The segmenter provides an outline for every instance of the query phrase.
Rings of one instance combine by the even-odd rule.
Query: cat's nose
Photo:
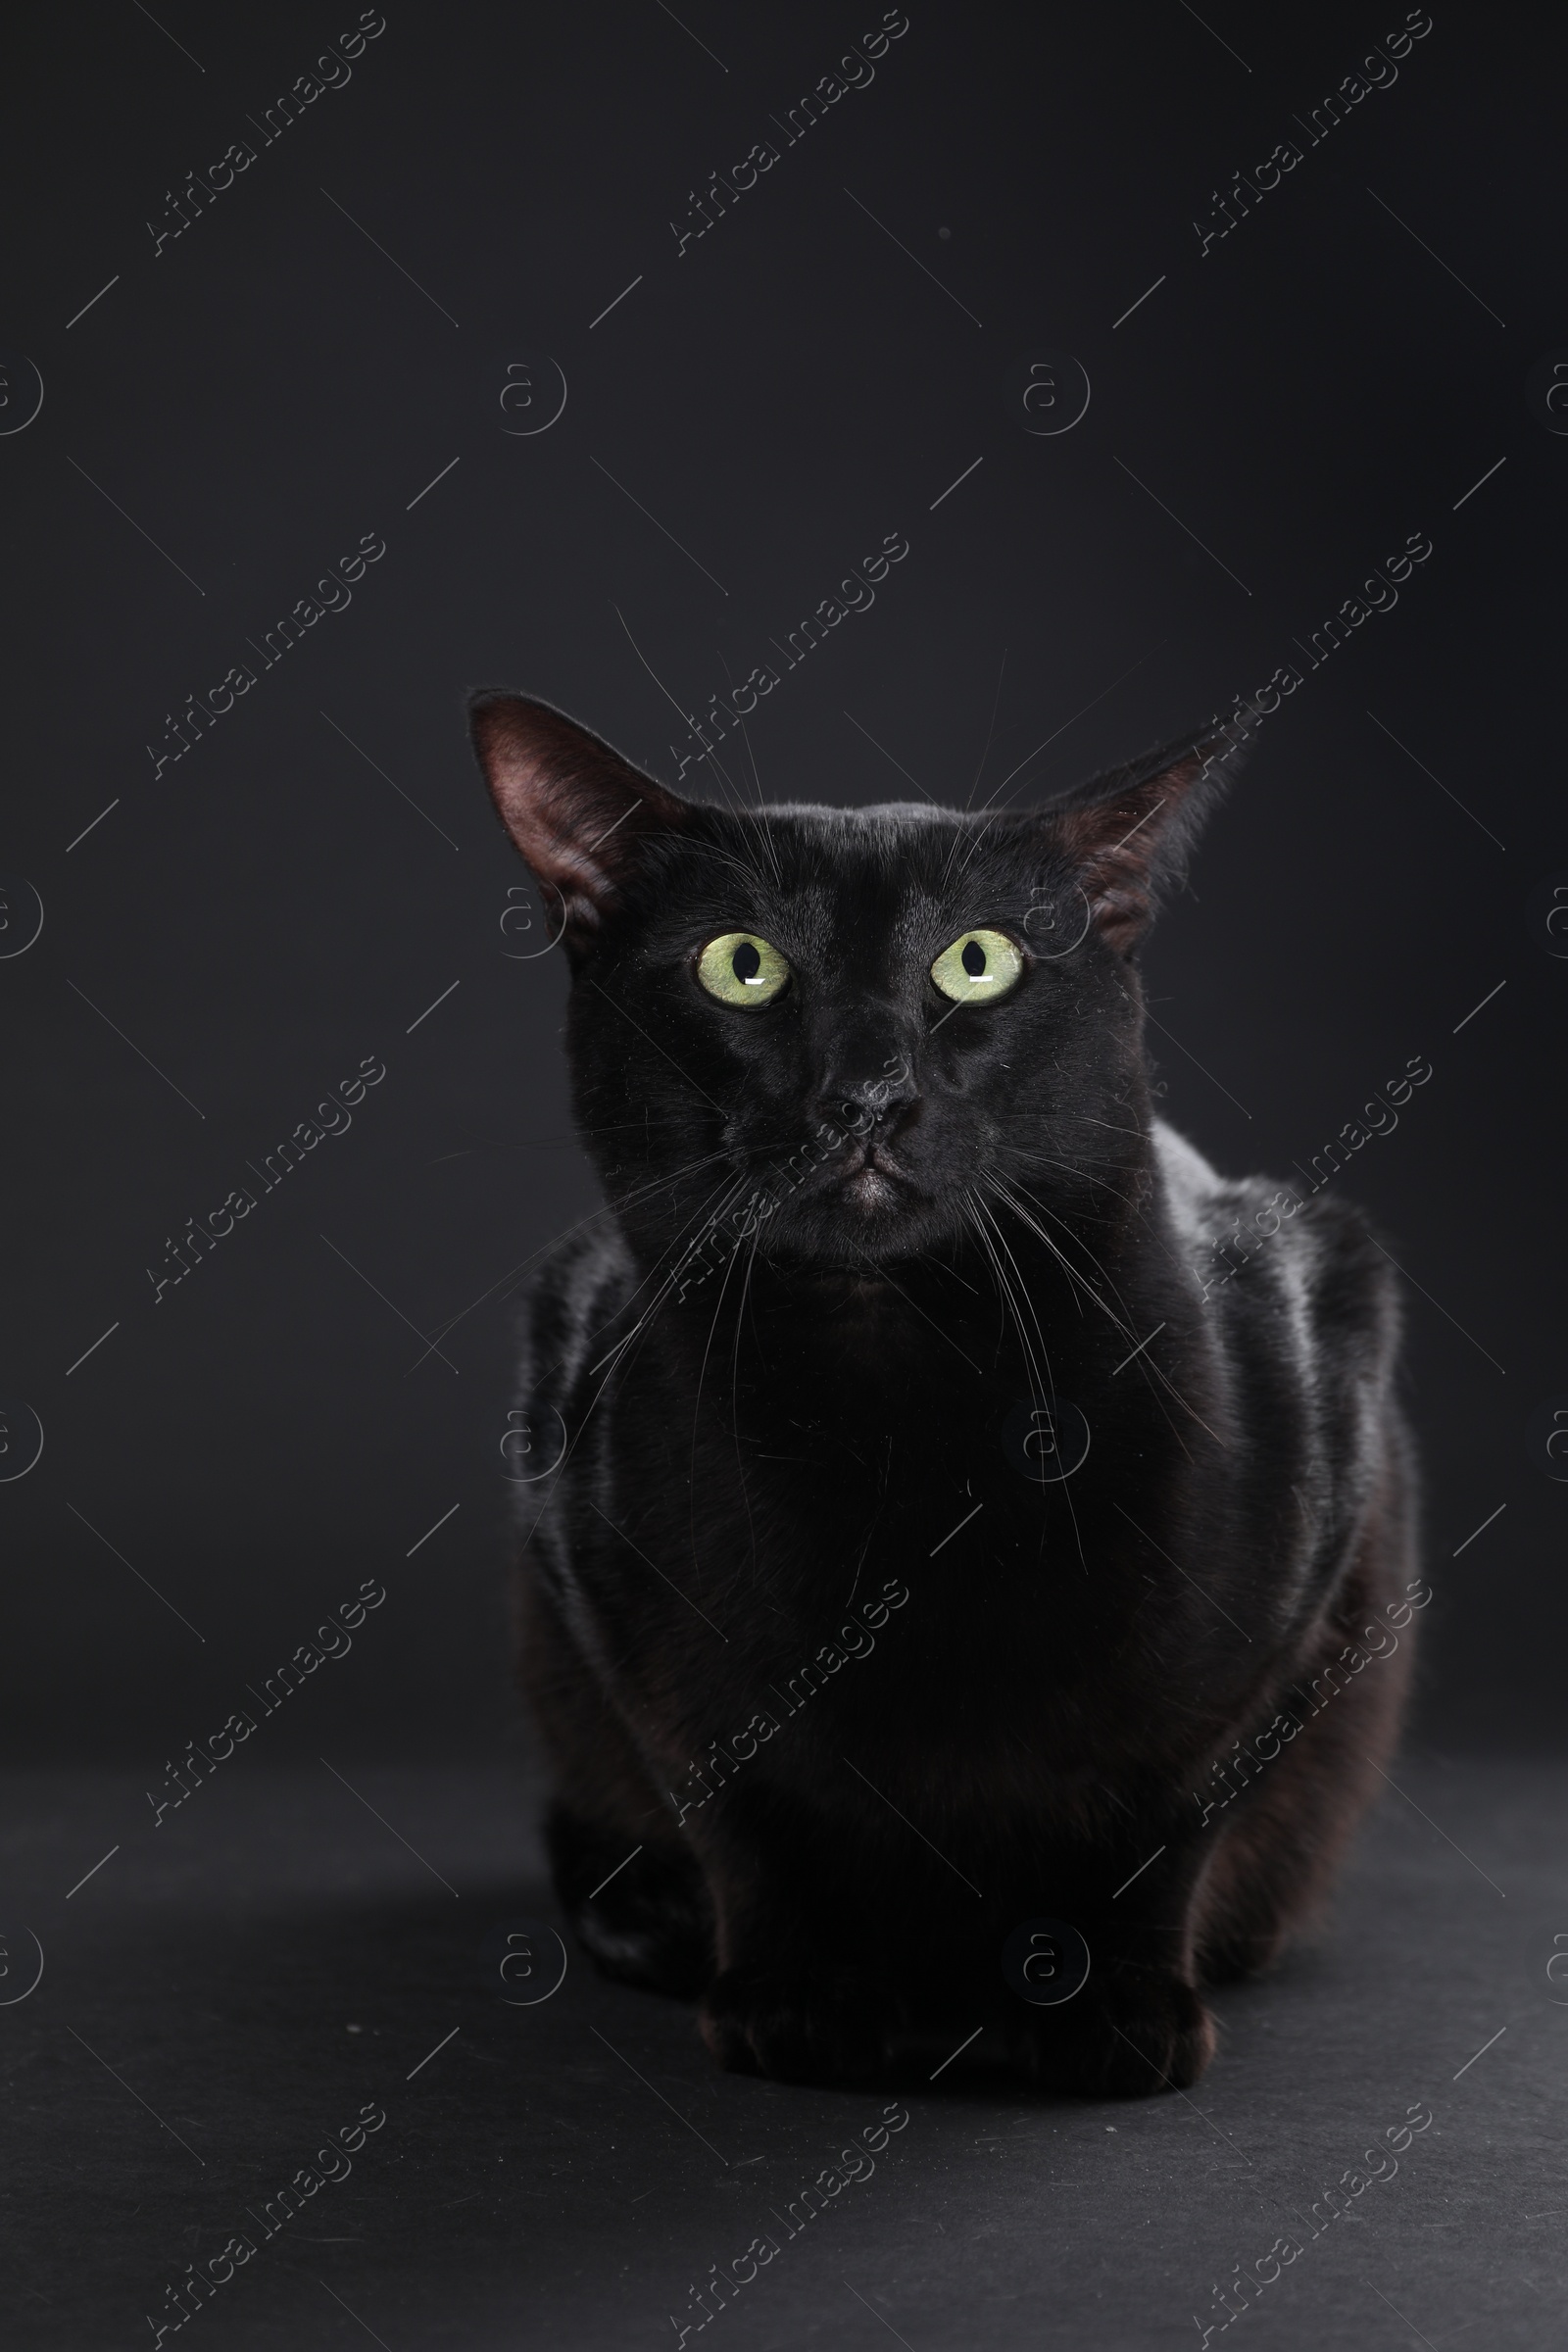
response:
[[[868,1070],[857,1063],[830,1073],[819,1087],[817,1107],[821,1116],[861,1133],[906,1109],[918,1098],[918,1088],[908,1058],[899,1055],[889,1057]]]

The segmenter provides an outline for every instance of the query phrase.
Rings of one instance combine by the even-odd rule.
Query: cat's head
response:
[[[567,1042],[584,1138],[631,1239],[651,1258],[710,1230],[719,1250],[745,1240],[775,1260],[854,1267],[951,1244],[1010,1195],[1093,1217],[1132,1205],[1148,1152],[1141,998],[1133,958],[1158,899],[1236,757],[1235,737],[1216,725],[1083,785],[1041,810],[963,810],[911,802],[850,809],[798,804],[722,808],[679,799],[555,709],[530,698],[486,691],[470,704],[475,747],[500,817],[532,871],[573,972]]]

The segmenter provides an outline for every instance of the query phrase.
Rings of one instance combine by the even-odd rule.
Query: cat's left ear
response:
[[[607,743],[541,700],[487,689],[469,698],[469,717],[475,750],[498,813],[552,906],[559,905],[569,945],[600,928],[618,904],[649,839],[689,823],[693,808],[634,767]]]
[[[1109,946],[1124,956],[1132,952],[1152,920],[1163,891],[1180,881],[1193,841],[1242,761],[1246,739],[1235,724],[1214,724],[1081,785],[1041,812],[1041,819],[1072,867],[1089,903],[1091,917]]]

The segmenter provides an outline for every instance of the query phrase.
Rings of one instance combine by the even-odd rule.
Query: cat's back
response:
[[[1200,1295],[1215,1337],[1227,1355],[1263,1353],[1287,1374],[1299,1396],[1325,1406],[1338,1395],[1348,1403],[1369,1385],[1380,1391],[1391,1377],[1397,1339],[1397,1302],[1392,1262],[1379,1247],[1366,1214],[1350,1201],[1307,1197],[1267,1177],[1226,1178],[1177,1131],[1156,1119],[1152,1133],[1169,1214],[1181,1256]]]

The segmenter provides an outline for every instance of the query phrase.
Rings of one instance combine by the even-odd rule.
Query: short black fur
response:
[[[499,811],[531,866],[573,967],[567,1040],[577,1119],[610,1205],[553,1256],[533,1294],[524,1407],[560,1466],[530,1494],[521,1666],[556,1777],[548,1833],[560,1899],[608,1974],[700,2001],[703,2033],[722,2064],[804,2081],[870,2079],[907,2042],[986,2029],[1032,2081],[1084,2094],[1139,2094],[1192,2083],[1214,2047],[1201,1985],[1263,1967],[1319,1899],[1397,1731],[1410,1641],[1363,1675],[1323,1678],[1367,1627],[1409,1623],[1413,1549],[1410,1452],[1392,1396],[1397,1318],[1387,1263],[1352,1208],[1321,1200],[1266,1218],[1273,1186],[1223,1181],[1153,1114],[1136,947],[1237,755],[1230,737],[1192,736],[1037,811],[703,806],[677,799],[561,713],[523,697],[487,693],[473,701],[474,740]],[[1001,1965],[1012,1930],[1045,1917],[1076,1928],[1092,1956],[1083,1989],[1054,2007],[1019,1997]],[[788,960],[789,984],[761,1007],[715,1002],[697,975],[702,949],[729,932],[757,935]],[[999,1002],[950,1003],[931,976],[934,960],[976,926],[1012,943],[1023,976]],[[1215,1767],[1273,1728],[1269,1761],[1219,1802]],[[1222,1245],[1242,1214],[1269,1238],[1228,1272]]]

